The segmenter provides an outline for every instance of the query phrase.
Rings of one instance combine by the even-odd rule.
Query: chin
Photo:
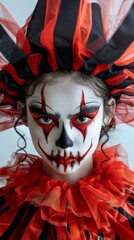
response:
[[[90,155],[90,157],[83,159],[80,163],[76,162],[72,165],[70,164],[66,165],[60,164],[57,166],[57,163],[53,161],[54,162],[51,162],[46,159],[44,159],[44,169],[48,167],[46,166],[49,166],[49,175],[51,175],[51,177],[54,173],[60,177],[63,177],[63,181],[64,180],[64,176],[66,175],[70,175],[74,173],[82,172],[85,168],[87,171],[89,167],[90,170],[92,163],[92,158]]]
[[[50,170],[48,171],[52,171],[51,170],[60,175],[64,175],[73,173],[76,172],[79,168],[80,170],[80,165],[79,163],[75,163],[72,167],[70,164],[66,166],[65,166],[61,164],[59,164],[58,167],[56,162],[49,163],[51,162],[47,161],[48,162],[45,161],[46,164],[45,165],[47,164],[48,165]]]

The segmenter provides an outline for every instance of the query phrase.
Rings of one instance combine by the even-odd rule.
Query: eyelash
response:
[[[76,125],[87,125],[91,122],[90,121],[95,117],[93,116],[89,113],[89,114],[77,116],[71,119],[71,127],[75,126]],[[81,118],[85,118],[89,119],[85,122],[80,122],[77,120]]]
[[[88,123],[90,119],[91,121],[92,118],[89,117],[85,115],[86,116],[82,115],[84,116],[80,116],[75,119],[76,122],[82,124],[85,122],[81,123],[83,122],[79,122],[79,119],[86,118],[89,120],[87,121]]]
[[[53,121],[49,124],[55,124],[57,127],[59,124],[58,119],[52,116],[48,116],[50,115],[46,116],[34,113],[31,111],[32,116],[35,120],[36,121],[40,124],[43,125],[50,125],[46,123],[42,123],[44,122],[40,120],[43,119],[50,119]]]
[[[45,124],[47,125],[51,123],[52,124],[54,122],[51,118],[47,117],[42,117],[38,118],[38,121],[40,121],[40,123]],[[44,121],[43,123],[44,118],[45,120],[50,119],[52,121],[48,123],[46,120],[46,122]]]
[[[50,115],[46,116],[40,114],[34,113],[31,111],[31,113],[33,117],[35,120],[36,121],[40,124],[43,125],[54,125],[54,123],[57,127],[59,126],[59,122],[57,118],[53,116]],[[96,115],[98,111],[98,108],[97,110],[91,113],[80,115],[73,118],[72,118],[70,122],[71,122],[71,127],[76,124],[78,125],[78,124],[80,125],[85,124],[89,124],[90,120],[92,120]],[[76,121],[81,118],[86,118],[90,119],[86,122],[82,122]],[[42,121],[40,121],[44,119],[48,119],[53,120],[49,123],[46,123]]]

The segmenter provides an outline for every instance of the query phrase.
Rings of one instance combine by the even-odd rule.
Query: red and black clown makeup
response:
[[[95,95],[92,89],[86,86],[81,85],[73,80],[72,80],[70,76],[65,76],[65,78],[57,79],[57,82],[51,84],[43,82],[36,87],[33,95],[27,98],[27,106],[28,122],[33,142],[36,149],[43,159],[44,164],[47,164],[60,174],[65,174],[77,171],[84,163],[88,164],[88,161],[92,161],[92,156],[98,144],[103,118],[103,100]]]

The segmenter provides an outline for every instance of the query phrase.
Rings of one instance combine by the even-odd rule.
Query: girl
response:
[[[1,17],[2,25],[1,29],[2,35],[2,59],[0,88],[1,94],[1,106],[0,111],[2,117],[1,129],[24,123],[29,127],[33,143],[41,158],[28,154],[16,154],[14,164],[1,169],[1,179],[7,182],[1,190],[0,231],[1,239],[12,239],[16,240],[33,239],[76,239],[113,239],[133,239],[133,218],[134,214],[133,203],[134,173],[128,169],[126,165],[120,161],[122,151],[120,146],[114,146],[106,149],[105,143],[108,139],[108,130],[116,124],[123,122],[133,122],[133,58],[133,38],[132,26],[134,6],[131,1],[120,1],[120,7],[113,8],[113,1],[109,2],[109,12],[102,3],[94,1],[67,1],[43,1],[39,0],[33,14],[28,20],[24,28],[19,29],[17,25],[12,29],[13,21],[9,15],[10,21],[6,21]],[[111,24],[111,9],[119,21]],[[12,35],[16,35],[16,42],[13,41]],[[119,42],[119,35],[125,41]],[[6,10],[2,7],[3,12],[7,15]],[[6,29],[10,30],[10,36]]]

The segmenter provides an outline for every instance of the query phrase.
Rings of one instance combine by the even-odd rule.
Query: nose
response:
[[[61,136],[59,138],[56,142],[56,146],[61,147],[59,148],[65,149],[69,147],[72,147],[73,146],[73,142],[69,137],[66,132],[64,125],[63,126]]]

